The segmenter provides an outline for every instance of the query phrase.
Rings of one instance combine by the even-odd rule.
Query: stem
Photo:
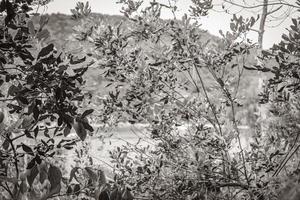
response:
[[[0,187],[1,185],[5,191],[6,190],[12,198],[13,200],[14,197],[12,191],[10,190],[8,185],[6,181],[5,184],[6,185],[4,185],[0,183]]]
[[[217,115],[214,108],[212,103],[211,102],[207,92],[202,78],[196,65],[194,64],[195,69],[198,77],[200,81],[202,89],[203,89],[206,99],[209,104],[209,106],[212,112],[218,126],[218,129],[215,127],[216,130],[220,132],[219,133],[222,137],[223,135],[222,131],[221,126],[217,117]],[[212,125],[216,126],[215,124]]]
[[[240,135],[240,131],[239,131],[235,117],[235,114],[234,103],[232,99],[233,98],[229,98],[231,103],[232,116],[232,120],[234,127],[235,130],[237,134],[237,136],[239,147],[241,151],[241,155],[243,164],[244,174],[248,185],[250,185],[250,183],[247,172],[245,159],[244,154],[243,148],[241,142]]]
[[[299,137],[300,134],[298,133],[295,139],[295,141],[291,148],[290,152],[289,152],[281,162],[279,166],[274,173],[273,176],[278,175],[282,169],[286,164],[288,161],[298,149],[300,145],[297,146],[290,156],[288,156],[289,154],[296,145],[298,141]]]
[[[277,175],[275,176],[279,175],[279,174],[283,168],[284,168],[287,163],[291,158],[298,150],[300,147],[300,145],[298,145],[295,149],[290,155],[284,162],[281,167],[277,170],[276,169],[277,173],[272,176]]]

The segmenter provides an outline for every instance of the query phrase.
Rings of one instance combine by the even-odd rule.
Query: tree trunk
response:
[[[265,26],[266,20],[268,13],[268,0],[264,0],[263,6],[262,13],[260,21],[260,23],[258,35],[258,44],[260,49],[262,49],[263,45],[263,38],[265,30]]]

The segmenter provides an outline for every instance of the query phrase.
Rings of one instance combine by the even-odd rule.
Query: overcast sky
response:
[[[225,33],[229,28],[231,16],[222,12],[210,12],[207,17],[203,17],[200,21],[203,29],[207,30],[211,33],[220,37],[219,30],[223,30]],[[116,0],[89,0],[92,10],[92,12],[114,15],[120,14],[121,4],[116,4]],[[274,42],[279,42],[283,32],[286,32],[285,28],[289,26],[291,20],[287,19],[286,21],[279,26],[275,28],[266,28],[264,42],[264,48],[270,48]],[[77,0],[54,0],[47,6],[46,13],[58,13],[71,14],[70,9],[75,7]],[[186,12],[189,8],[190,4],[190,0],[178,0],[177,6],[179,9],[178,16],[179,16]],[[253,32],[249,36],[255,43],[257,40],[257,33]],[[243,11],[237,14],[245,16],[254,15],[253,13],[247,13]],[[164,18],[171,18],[171,13],[164,12],[162,16]],[[256,25],[258,26],[258,21]],[[81,1],[85,2],[86,0]]]

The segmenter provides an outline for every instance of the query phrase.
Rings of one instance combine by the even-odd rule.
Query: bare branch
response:
[[[283,6],[288,6],[294,8],[300,9],[300,6],[299,6],[292,4],[284,2],[279,2],[269,3],[265,4],[265,3],[260,4],[251,6],[244,5],[231,1],[227,0],[223,0],[227,3],[243,8],[248,9],[258,8],[266,6],[274,6],[278,5]]]
[[[281,6],[280,6],[273,10],[269,12],[267,12],[267,15],[273,14],[274,13],[281,9],[283,6],[282,4]]]

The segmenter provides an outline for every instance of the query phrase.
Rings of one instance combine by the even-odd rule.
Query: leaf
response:
[[[29,21],[27,27],[28,25],[28,30],[31,36],[34,37],[35,35],[35,29],[34,25],[32,21]]]
[[[50,138],[49,131],[50,130],[46,127],[45,126],[44,135],[45,137]]]
[[[283,87],[279,88],[277,92],[280,93],[284,90],[285,86],[286,85],[282,86]]]
[[[258,70],[255,68],[248,67],[244,65],[243,67],[248,70]]]
[[[97,182],[98,177],[96,173],[89,167],[85,167],[85,169],[87,173],[89,176],[89,177],[93,182],[93,183]]]
[[[94,130],[92,126],[91,126],[86,122],[82,122],[83,125],[85,129],[91,132],[95,131]]]
[[[86,57],[80,58],[79,59],[76,55],[76,57],[72,56],[70,60],[70,64],[75,65],[75,64],[79,64],[85,61],[86,59]]]
[[[75,184],[73,191],[74,194],[78,196],[80,192],[80,185],[79,184]]]
[[[86,129],[85,129],[83,124],[81,122],[75,121],[73,124],[73,128],[75,129],[76,133],[83,142],[86,138],[87,134],[87,133]]]
[[[28,164],[26,169],[32,169],[35,165],[36,161],[35,163],[35,158],[33,158]]]
[[[82,118],[84,118],[94,112],[94,109],[91,109],[84,111],[83,115],[82,113]]]
[[[28,188],[26,182],[23,180],[20,185],[20,191],[23,195],[24,194],[27,192]]]
[[[57,189],[57,186],[61,184],[62,174],[59,168],[53,165],[50,165],[50,167],[48,173],[48,179],[51,185],[50,190],[51,191]],[[57,194],[59,191],[61,190],[57,191]]]
[[[4,150],[8,150],[10,144],[8,139],[5,139],[2,145],[2,146]]]
[[[76,167],[72,169],[70,173],[70,176],[69,181],[70,183],[73,179],[74,177],[77,181],[76,176],[76,172],[78,171],[79,167]]]
[[[46,46],[47,47],[42,48],[38,55],[37,59],[39,59],[41,57],[47,56],[52,50],[53,52],[54,46],[53,44],[50,44]]]
[[[61,189],[61,185],[59,185],[61,184],[57,185],[50,189],[50,191],[49,191],[38,200],[47,200],[53,196],[54,194],[58,194],[59,193]]]
[[[22,147],[23,151],[24,151],[30,155],[34,156],[34,153],[31,148],[23,143],[22,142]]]
[[[109,195],[107,191],[102,191],[99,196],[97,200],[110,200],[110,199]]]
[[[7,95],[14,96],[16,92],[17,93],[19,91],[18,87],[14,86],[16,85],[11,85],[8,90]]]
[[[4,120],[4,113],[2,112],[0,112],[0,125]]]
[[[132,200],[135,198],[133,196],[127,187],[126,187],[124,191],[123,192],[122,196],[122,200]]]
[[[40,167],[39,180],[42,185],[47,178],[48,177],[47,166],[45,163],[43,163],[39,165]]]
[[[28,139],[29,138],[34,139],[34,137],[29,133],[31,132],[27,130],[29,129],[25,129],[24,133]]]
[[[65,137],[66,137],[70,134],[71,130],[67,125],[64,129],[63,133]]]
[[[71,195],[73,192],[72,186],[70,185],[69,185],[66,192],[67,195]]]
[[[235,31],[236,28],[234,23],[230,23],[230,29],[233,31]]]
[[[34,105],[32,112],[33,112],[33,118],[37,121],[40,114],[40,112],[37,106],[38,105]]]
[[[297,26],[297,19],[293,18],[292,17],[292,21],[295,26]]]
[[[35,139],[38,135],[39,129],[39,126],[35,126],[37,127],[34,129],[34,133]]]
[[[110,199],[113,200],[121,200],[121,195],[122,195],[119,191],[117,187],[114,189],[113,190],[110,194]]]
[[[98,171],[99,173],[98,177],[99,175],[99,185],[103,186],[106,185],[107,182],[106,179],[105,173],[101,170]]]
[[[19,96],[17,97],[19,101],[23,104],[28,105],[29,103],[26,97],[22,96]]]
[[[50,32],[47,30],[45,29],[39,32],[38,33],[36,37],[37,37],[40,42],[42,39],[46,39],[50,36]]]
[[[39,22],[40,28],[40,30],[42,30],[44,26],[48,23],[49,19],[50,18],[44,15],[42,15]]]
[[[27,177],[27,180],[30,187],[31,187],[35,179],[39,172],[37,166],[38,165],[34,165],[34,166],[35,167],[31,168],[30,173]]]

